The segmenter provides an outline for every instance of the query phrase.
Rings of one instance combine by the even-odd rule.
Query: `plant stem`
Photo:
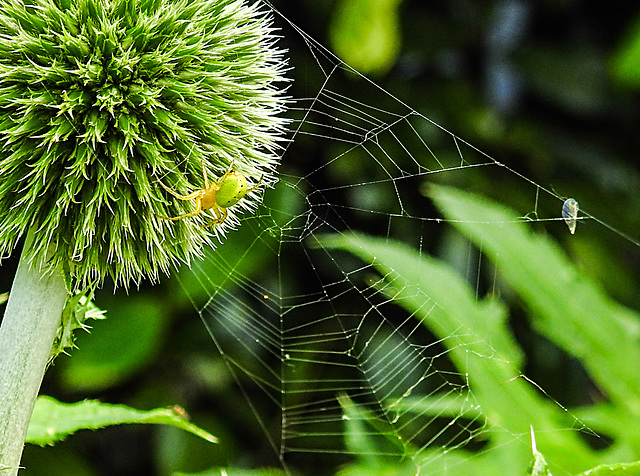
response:
[[[0,328],[0,476],[11,476],[17,474],[26,435],[32,411],[44,374],[61,317],[67,292],[62,272],[48,270],[42,256],[31,260],[27,258],[29,249],[33,241],[33,231],[29,231]]]

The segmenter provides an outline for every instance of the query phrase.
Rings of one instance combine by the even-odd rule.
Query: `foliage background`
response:
[[[272,2],[284,15],[317,40],[345,56],[390,93],[485,152],[539,184],[548,185],[561,195],[578,197],[583,208],[634,237],[640,228],[640,176],[637,157],[640,139],[640,54],[633,39],[640,34],[640,8],[631,2],[616,5],[575,0],[530,2],[453,0],[434,2],[417,0],[366,2],[342,0],[282,0]],[[97,297],[97,303],[108,312],[108,320],[96,323],[91,336],[80,336],[73,358],[61,357],[46,375],[42,391],[66,402],[89,398],[147,408],[178,404],[188,410],[193,421],[222,439],[215,447],[169,427],[122,427],[81,433],[52,448],[27,447],[24,458],[25,474],[124,475],[169,474],[173,471],[202,471],[213,466],[255,466],[278,465],[248,407],[236,405],[238,393],[210,339],[175,279],[165,279],[161,285],[112,294],[108,284]],[[574,238],[564,231],[556,237],[582,270],[599,281],[613,298],[638,310],[639,248],[625,241],[612,246],[600,227],[582,227]],[[513,332],[528,355],[527,374],[563,405],[576,405],[600,398],[578,362],[532,331],[522,306],[514,300],[511,311]],[[532,197],[521,194],[521,182],[490,168],[458,186],[522,208],[531,207]],[[292,57],[293,96],[309,96],[323,78],[299,37],[282,38]],[[305,140],[294,145],[283,159],[282,172],[303,175],[316,169],[332,155],[324,143]],[[256,256],[242,274],[264,283],[274,283],[273,262],[266,256]],[[358,80],[344,76],[339,92],[353,99],[385,108],[385,97],[362,97]],[[371,180],[352,175],[367,169],[356,164],[347,171],[332,167],[323,177],[324,185]],[[293,461],[303,474],[331,474],[339,460]],[[358,57],[351,30],[369,32],[373,46],[370,65]],[[250,228],[230,235],[223,252],[232,257],[252,240]],[[0,292],[9,289],[17,259],[3,259]],[[286,199],[271,195],[275,203]]]

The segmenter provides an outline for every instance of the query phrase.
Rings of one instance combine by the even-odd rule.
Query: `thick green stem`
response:
[[[36,397],[40,387],[60,321],[66,295],[65,283],[61,272],[44,272],[44,264],[42,260],[34,260],[31,264],[26,257],[32,239],[29,235],[19,264],[0,329],[0,476],[11,476],[17,474],[28,426]]]

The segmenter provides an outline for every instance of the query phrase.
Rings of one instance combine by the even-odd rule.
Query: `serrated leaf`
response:
[[[66,349],[75,347],[75,336],[74,332],[78,329],[82,329],[88,331],[91,327],[85,322],[89,319],[104,319],[106,311],[102,310],[95,305],[91,299],[92,293],[88,296],[82,293],[68,296],[62,314],[60,326],[53,344],[49,360],[50,364],[61,353],[66,351]]]
[[[50,396],[42,396],[37,399],[31,419],[27,435],[26,442],[43,446],[54,444],[79,430],[88,429],[97,429],[120,424],[159,424],[170,425],[182,429],[213,443],[217,442],[217,438],[187,420],[182,409],[178,407],[172,408],[162,408],[146,411],[139,410],[123,405],[106,404],[95,400],[87,400],[80,402],[68,404],[60,402]]]
[[[404,244],[383,238],[376,238],[360,234],[317,236],[319,245],[325,250],[340,249],[345,250],[371,264],[385,280],[384,291],[394,302],[407,310],[418,319],[449,348],[448,355],[461,374],[467,376],[474,401],[484,416],[491,433],[491,467],[525,469],[531,457],[531,449],[522,441],[517,445],[513,444],[512,435],[528,433],[532,424],[541,429],[539,445],[551,462],[559,462],[568,471],[580,471],[599,462],[584,442],[580,441],[575,433],[561,431],[562,412],[559,407],[549,406],[520,375],[518,369],[523,363],[522,352],[509,333],[504,305],[494,299],[478,300],[466,280],[447,264],[424,253],[420,253]],[[468,461],[468,466],[459,474],[490,474],[479,468],[485,461]],[[459,455],[451,451],[439,458],[455,458],[458,465]]]
[[[538,330],[567,351],[581,360],[591,375],[615,403],[632,415],[637,414],[640,407],[640,392],[638,388],[636,367],[640,359],[640,316],[608,298],[600,286],[579,272],[556,245],[546,237],[532,233],[513,210],[479,196],[451,188],[432,184],[429,194],[438,207],[459,231],[471,240],[493,261],[499,264],[500,272],[532,310],[533,325]],[[637,426],[630,422],[624,430],[628,432]]]

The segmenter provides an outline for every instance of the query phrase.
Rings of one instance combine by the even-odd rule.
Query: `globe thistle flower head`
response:
[[[238,225],[238,214],[255,209],[261,189],[274,183],[278,143],[284,131],[282,79],[285,66],[268,18],[259,9],[237,0],[0,0],[0,247],[0,253],[7,254],[30,228],[35,235],[32,254],[51,252],[50,264],[66,269],[77,290],[111,276],[117,284],[127,285],[146,276],[152,279],[179,262],[186,262],[229,228]],[[261,184],[227,210],[228,218],[210,228],[203,227],[213,218],[205,212],[179,220],[162,219],[193,213],[195,201],[177,199],[167,188],[183,197],[204,188],[206,177],[214,183],[232,168],[251,184]]]

